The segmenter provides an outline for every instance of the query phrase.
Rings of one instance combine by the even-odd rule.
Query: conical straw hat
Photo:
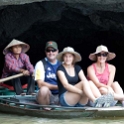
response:
[[[5,55],[10,51],[9,48],[13,46],[20,45],[22,45],[22,52],[24,53],[28,51],[30,47],[29,45],[25,43],[15,39],[13,39],[5,48],[3,51],[4,56]]]

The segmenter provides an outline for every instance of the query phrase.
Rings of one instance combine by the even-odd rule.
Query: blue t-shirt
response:
[[[59,63],[58,59],[55,64],[50,63],[48,60],[49,59],[44,59],[46,60],[45,73],[45,82],[47,82],[54,85],[58,85],[57,80],[56,74],[57,70],[57,69],[61,63],[60,61]],[[58,94],[58,90],[51,90],[52,94]]]

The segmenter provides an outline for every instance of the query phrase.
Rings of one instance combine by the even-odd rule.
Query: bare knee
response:
[[[116,81],[114,83],[113,81],[112,88],[113,89],[115,93],[119,94],[123,94],[123,90],[119,83]]]
[[[42,86],[44,87],[41,87],[38,93],[38,96],[41,97],[46,97],[48,94],[49,96],[49,93],[50,91],[48,87]]]
[[[89,82],[88,80],[90,88],[92,89],[95,85],[91,80]]]
[[[114,81],[113,84],[118,85],[119,85],[118,81]]]
[[[120,84],[116,81],[114,82],[113,82],[111,87],[115,90],[116,89],[120,88]]]
[[[38,103],[40,104],[44,104],[45,105],[46,104],[47,106],[50,102],[50,92],[49,88],[48,88],[44,86],[43,87],[42,86],[38,92],[37,98],[36,98]]]

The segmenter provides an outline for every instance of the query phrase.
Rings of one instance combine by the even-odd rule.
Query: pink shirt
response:
[[[98,73],[96,67],[96,65],[94,64],[92,65],[95,71],[96,77],[98,78],[99,82],[103,83],[103,84],[107,85],[109,78],[110,73],[108,68],[108,64],[106,62],[105,67],[105,69],[103,73]]]

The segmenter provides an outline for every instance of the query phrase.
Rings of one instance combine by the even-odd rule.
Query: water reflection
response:
[[[45,124],[43,123],[48,124],[53,124],[51,123],[58,124],[70,124],[68,123],[73,124],[123,124],[124,122],[124,118],[82,118],[66,119],[50,119],[44,118],[34,117],[26,116],[22,116],[7,114],[0,113],[0,124]]]

